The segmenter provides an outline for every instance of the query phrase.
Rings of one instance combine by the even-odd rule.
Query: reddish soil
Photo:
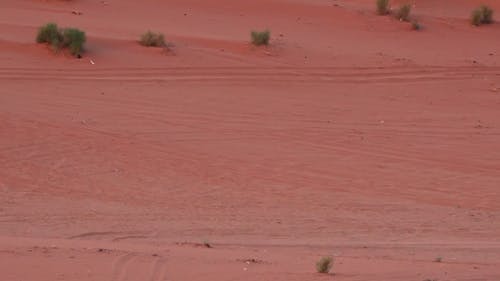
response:
[[[475,28],[468,23],[470,11],[483,1],[468,0],[414,0],[413,16],[425,27],[420,31],[411,30],[410,24],[375,14],[373,0],[142,0],[0,0],[0,272],[4,281],[91,280],[95,281],[226,280],[500,280],[500,23]],[[37,27],[49,21],[86,30],[89,39],[82,60],[34,43]],[[139,46],[136,39],[147,29],[162,32],[174,46],[170,51]],[[248,43],[250,30],[267,28],[272,32],[271,46],[256,48]],[[335,256],[333,275],[315,274],[315,262],[322,256]],[[500,1],[485,1],[500,13]]]

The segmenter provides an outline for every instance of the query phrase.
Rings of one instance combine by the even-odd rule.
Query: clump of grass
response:
[[[489,24],[493,22],[493,13],[494,13],[493,9],[488,6],[484,5],[483,5],[473,11],[471,15],[471,23],[474,25],[478,26],[484,24]]]
[[[139,41],[140,44],[144,46],[151,47],[166,47],[167,45],[165,41],[164,36],[162,33],[155,33],[151,31],[148,31],[142,35]]]
[[[477,9],[473,11],[471,15],[471,23],[476,26],[478,26],[482,24],[482,14],[481,10]]]
[[[257,46],[263,45],[267,45],[269,44],[270,36],[270,31],[268,30],[264,30],[266,31],[252,31],[251,34],[251,43]]]
[[[410,4],[403,4],[397,11],[395,15],[396,18],[402,21],[406,21],[407,22],[410,20],[411,6]]]
[[[86,41],[86,37],[85,32],[75,28],[68,28],[62,31],[63,38],[63,47],[65,47],[69,48],[71,54],[75,56],[80,57],[82,52],[83,52],[83,46]]]
[[[63,39],[62,33],[57,24],[53,23],[47,23],[39,28],[36,39],[37,44],[38,43],[46,43],[50,44],[53,48],[54,50],[58,50]]]
[[[318,273],[328,273],[331,269],[333,265],[333,258],[331,257],[322,257],[316,264],[316,269]]]
[[[377,13],[380,15],[385,15],[389,13],[389,0],[378,0],[376,1]]]
[[[51,45],[55,52],[63,48],[69,48],[71,54],[77,57],[81,57],[81,53],[83,52],[83,46],[86,40],[85,32],[75,28],[70,28],[62,29],[58,27],[56,23],[47,23],[47,24],[39,28],[36,39],[36,43],[47,43]]]

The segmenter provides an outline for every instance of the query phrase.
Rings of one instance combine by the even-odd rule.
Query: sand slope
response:
[[[320,280],[333,278],[315,273],[314,265],[319,256],[335,255],[335,280],[493,280],[499,277],[500,243],[500,49],[499,24],[472,28],[468,22],[469,13],[481,1],[414,1],[414,16],[425,26],[421,32],[411,31],[410,24],[375,15],[373,1],[273,0],[239,1],[222,0],[210,1],[186,0],[105,1],[3,0],[0,6],[0,246],[0,271],[6,280]],[[86,30],[88,37],[87,51],[80,61],[33,42],[38,26],[49,21]],[[170,52],[140,47],[135,40],[147,29],[163,32],[174,45]],[[268,48],[255,48],[248,43],[250,29],[271,29],[273,38]],[[483,1],[499,11],[497,1]],[[214,248],[205,248],[202,241],[209,241]]]

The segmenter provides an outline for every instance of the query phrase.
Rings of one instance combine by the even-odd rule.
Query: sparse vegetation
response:
[[[377,13],[380,15],[385,15],[389,13],[389,0],[377,0],[376,3],[377,9]]]
[[[78,29],[74,28],[61,29],[54,23],[49,23],[41,27],[40,26],[36,39],[36,43],[47,43],[51,45],[55,52],[63,48],[69,48],[71,54],[77,57],[80,57],[83,50],[83,46],[86,40],[86,37],[84,32]]]
[[[395,17],[399,20],[408,22],[410,20],[411,6],[410,4],[402,4],[404,5],[400,6],[395,15]]]
[[[61,31],[60,31],[58,26],[54,23],[48,23],[45,25],[40,27],[36,38],[36,42],[39,43],[47,43],[51,45],[54,49],[54,50],[58,50],[62,41],[63,40]]]
[[[333,258],[331,257],[322,257],[316,264],[316,269],[318,273],[329,273],[333,265]]]
[[[270,36],[270,31],[268,30],[267,30],[259,32],[260,31],[252,31],[251,34],[251,43],[257,46],[263,45],[267,45],[269,44]]]
[[[68,47],[72,55],[79,57],[80,57],[83,50],[83,46],[86,40],[86,37],[85,32],[75,28],[69,28],[64,30],[63,31],[63,47]]]
[[[483,5],[473,11],[471,15],[471,23],[474,25],[478,26],[484,24],[489,24],[493,22],[493,15],[494,11],[489,6]]]
[[[142,35],[139,41],[141,45],[149,47],[166,47],[167,45],[164,38],[164,35],[160,33],[155,33],[151,31],[148,31]]]

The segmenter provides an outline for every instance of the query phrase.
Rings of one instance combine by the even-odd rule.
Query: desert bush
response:
[[[376,1],[377,13],[380,15],[385,15],[389,13],[389,0],[378,0]]]
[[[268,30],[267,30],[259,32],[260,31],[252,31],[251,34],[251,43],[257,46],[263,45],[267,45],[269,44],[270,36],[270,31]]]
[[[41,43],[48,43],[53,47],[54,51],[58,51],[62,48],[69,48],[71,54],[77,57],[80,57],[83,50],[83,46],[86,40],[85,33],[79,29],[73,28],[62,29],[58,27],[56,23],[49,23],[39,28],[36,39],[36,42]]]
[[[63,47],[68,47],[72,55],[79,57],[83,51],[83,46],[86,40],[86,37],[85,32],[75,28],[70,28],[63,30],[62,35],[63,33]]]
[[[316,264],[316,269],[318,273],[328,273],[331,269],[333,265],[333,258],[331,257],[322,257]]]
[[[47,23],[47,24],[40,27],[37,34],[36,41],[38,43],[47,43],[51,45],[54,49],[54,50],[58,50],[63,39],[62,34],[57,24],[53,23]]]
[[[471,23],[474,25],[478,26],[484,24],[489,24],[493,22],[493,10],[489,6],[483,5],[473,11],[471,15]]]
[[[160,33],[155,33],[151,31],[148,31],[142,35],[139,41],[141,45],[149,47],[165,47],[166,45],[165,38],[164,40],[164,35]]]
[[[411,6],[410,4],[402,4],[404,5],[400,6],[395,15],[398,20],[407,21],[409,21],[410,20]]]

